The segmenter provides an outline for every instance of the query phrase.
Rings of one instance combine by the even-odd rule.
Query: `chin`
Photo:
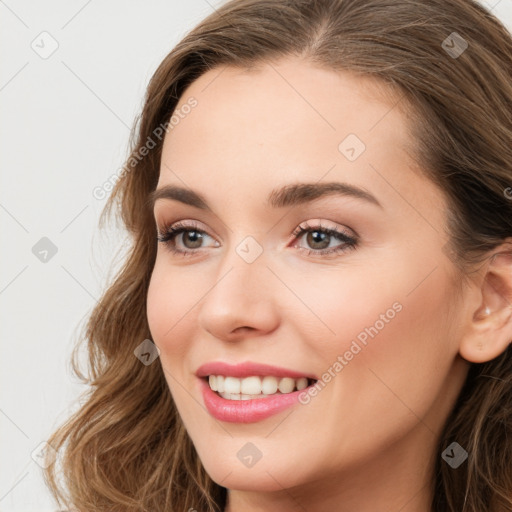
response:
[[[297,465],[294,458],[287,461],[273,459],[271,455],[262,457],[258,462],[251,467],[247,467],[236,458],[227,457],[219,454],[218,459],[210,453],[206,459],[201,458],[203,466],[212,480],[219,485],[233,490],[263,492],[274,492],[300,485],[304,482],[307,476],[297,473]]]
[[[297,484],[284,479],[282,474],[274,471],[267,473],[264,469],[256,471],[253,467],[252,470],[233,470],[226,478],[226,473],[216,473],[212,474],[208,473],[212,479],[218,484],[229,489],[242,491],[263,492],[275,492],[292,487]]]

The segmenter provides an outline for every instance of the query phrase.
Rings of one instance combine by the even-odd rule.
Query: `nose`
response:
[[[209,291],[203,298],[199,306],[198,320],[200,327],[218,339],[229,341],[237,341],[243,338],[263,335],[272,332],[277,326],[279,322],[278,294],[283,292],[282,287],[274,275],[267,267],[263,255],[251,263],[245,261],[233,251],[230,257],[226,258]]]

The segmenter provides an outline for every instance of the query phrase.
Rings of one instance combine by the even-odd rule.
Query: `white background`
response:
[[[125,233],[112,230],[98,231],[98,218],[106,199],[96,199],[91,192],[119,171],[127,155],[128,139],[134,118],[140,111],[147,82],[163,58],[188,31],[220,4],[220,0],[163,0],[143,1],[58,0],[43,2],[0,1],[0,44],[1,164],[0,213],[2,244],[2,271],[0,279],[1,334],[2,338],[0,404],[0,512],[43,512],[57,510],[42,480],[40,467],[31,457],[32,452],[76,407],[75,401],[83,388],[71,374],[69,361],[78,333],[103,289],[109,270],[117,268],[125,246]],[[482,0],[508,27],[512,31],[512,0]],[[33,246],[43,237],[50,238],[58,252],[45,263],[32,253]],[[40,57],[31,44],[40,52],[49,51],[52,44],[58,44],[56,51],[46,59]],[[118,249],[117,263],[111,264]],[[51,36],[39,35],[46,30]]]

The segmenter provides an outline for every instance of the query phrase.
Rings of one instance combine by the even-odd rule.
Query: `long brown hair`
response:
[[[474,0],[232,0],[216,10],[183,38],[162,62],[149,83],[142,113],[135,124],[131,142],[132,153],[101,215],[100,227],[115,209],[133,241],[125,262],[90,315],[82,337],[88,348],[88,376],[80,372],[76,347],[71,361],[75,374],[89,386],[79,409],[47,441],[60,455],[44,472],[45,480],[59,504],[82,511],[220,511],[225,508],[227,491],[207,476],[175,407],[160,364],[143,365],[133,352],[150,335],[146,315],[146,297],[156,254],[156,229],[146,199],[157,183],[163,137],[155,137],[155,130],[167,123],[187,86],[205,72],[219,65],[248,67],[296,54],[325,69],[355,72],[375,79],[394,93],[400,109],[409,116],[416,163],[449,199],[450,255],[462,278],[471,266],[512,235],[512,198],[505,193],[512,185],[512,37],[499,20]],[[510,346],[503,354],[488,363],[472,364],[465,383],[439,441],[433,485],[435,491],[432,512],[512,511],[512,352]],[[467,462],[455,470],[443,461],[440,454],[455,440],[470,453]],[[151,137],[155,146],[141,159],[141,151]]]

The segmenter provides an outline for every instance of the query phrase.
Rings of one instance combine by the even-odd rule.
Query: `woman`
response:
[[[476,2],[468,0],[234,0],[222,6],[188,34],[163,61],[150,82],[133,150],[103,214],[116,205],[134,243],[130,256],[91,316],[85,337],[89,343],[91,391],[80,410],[47,441],[62,454],[63,488],[56,482],[56,464],[46,470],[47,483],[61,502],[82,511],[313,511],[492,512],[512,511],[512,40],[500,22]]]

